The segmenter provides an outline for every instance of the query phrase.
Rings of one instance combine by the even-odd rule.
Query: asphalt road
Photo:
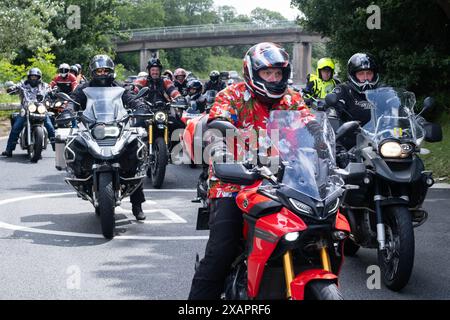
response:
[[[137,223],[131,213],[130,203],[125,201],[117,211],[117,228],[119,235],[109,242],[101,236],[100,225],[91,205],[77,197],[72,189],[64,183],[64,173],[54,169],[54,156],[52,151],[45,151],[42,160],[35,164],[29,162],[24,151],[17,150],[12,158],[0,158],[0,299],[128,299],[133,300],[148,299],[152,300],[169,299],[181,300],[187,298],[194,270],[195,254],[203,255],[208,231],[195,231],[197,204],[189,202],[195,195],[194,189],[199,169],[191,169],[185,165],[168,167],[164,190],[153,191],[148,180],[145,184],[147,203],[143,206],[147,213],[146,223]],[[415,230],[416,242],[416,252],[414,270],[409,284],[399,293],[391,292],[382,285],[380,289],[368,290],[367,281],[371,274],[366,272],[369,265],[377,265],[376,250],[361,249],[355,258],[346,258],[340,278],[340,287],[346,299],[450,299],[450,260],[449,256],[450,230],[450,189],[431,189],[424,206],[430,213],[429,221]],[[0,140],[0,150],[4,150],[6,140]]]

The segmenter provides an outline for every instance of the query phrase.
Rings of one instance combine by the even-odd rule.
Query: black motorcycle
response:
[[[90,201],[94,205],[96,214],[100,216],[102,231],[105,238],[110,239],[114,237],[115,231],[115,207],[120,205],[122,199],[132,194],[143,182],[147,168],[147,146],[145,142],[146,132],[140,128],[131,127],[129,113],[124,107],[121,99],[124,89],[119,87],[89,87],[82,90],[87,97],[86,110],[77,113],[78,128],[72,128],[65,142],[64,155],[68,177],[64,180],[74,188],[82,199]],[[56,120],[63,124],[74,119],[69,117],[64,114]],[[61,99],[75,103],[69,96],[63,93],[57,94]]]
[[[424,201],[428,188],[434,184],[431,172],[425,170],[423,162],[418,156],[421,152],[420,145],[422,141],[435,142],[442,140],[442,132],[439,125],[428,123],[419,115],[414,114],[415,97],[413,93],[390,87],[385,87],[366,91],[367,106],[371,111],[371,120],[362,126],[356,121],[347,122],[338,130],[336,136],[337,142],[342,142],[356,134],[356,146],[348,151],[352,159],[353,170],[357,165],[359,174],[347,179],[346,183],[353,185],[354,189],[347,190],[342,201],[341,209],[350,222],[352,233],[344,248],[345,255],[354,255],[360,247],[378,248],[378,259],[385,285],[390,289],[396,291],[401,290],[408,282],[413,269],[415,245],[413,229],[421,225],[426,221],[428,214],[421,206]],[[424,102],[424,111],[432,107],[428,98]]]
[[[23,96],[20,113],[13,113],[10,118],[11,122],[11,126],[13,126],[18,116],[26,117],[25,125],[19,136],[19,143],[22,150],[27,150],[27,152],[31,162],[36,163],[41,157],[42,151],[46,149],[48,144],[48,133],[44,125],[45,120],[47,116],[52,116],[52,113],[48,113],[47,106],[49,105],[47,92],[41,92],[37,94],[31,92],[25,89],[22,84],[18,84],[9,94],[15,94],[20,92]],[[14,84],[10,83],[11,88]]]

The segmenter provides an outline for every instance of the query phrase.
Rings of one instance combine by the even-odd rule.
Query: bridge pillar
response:
[[[158,50],[154,50],[146,49],[145,48],[140,50],[140,71],[145,71],[147,66],[148,61],[152,56],[158,58],[159,58],[159,54]]]
[[[293,60],[292,58],[293,66],[293,77],[294,83],[299,83],[303,85],[306,84],[306,78],[307,74],[311,73],[312,65],[311,67],[312,61],[312,46],[311,42],[301,42],[299,43],[295,43],[293,47]]]

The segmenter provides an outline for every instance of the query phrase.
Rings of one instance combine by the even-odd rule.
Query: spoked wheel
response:
[[[408,208],[399,206],[386,207],[386,211],[383,216],[386,236],[386,250],[378,250],[378,259],[381,269],[385,285],[390,289],[394,291],[398,291],[405,287],[408,282],[412,272],[414,261],[414,252],[415,248],[414,237],[414,233],[410,214]]]
[[[305,290],[305,294],[304,296],[305,300],[343,300],[342,294],[334,282],[326,281],[322,280],[318,281],[313,280],[307,284]]]

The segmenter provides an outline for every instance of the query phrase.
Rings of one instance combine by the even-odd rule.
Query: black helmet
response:
[[[350,80],[350,84],[356,91],[360,93],[366,90],[372,89],[377,87],[379,80],[379,75],[378,66],[374,58],[370,54],[362,53],[355,53],[348,61],[348,79]],[[356,73],[363,70],[369,70],[373,71],[374,75],[372,81],[359,82],[356,77]]]
[[[215,83],[216,82],[219,80],[220,73],[218,72],[220,71],[214,70],[210,72],[209,76],[211,81]]]
[[[285,49],[273,43],[264,42],[253,46],[249,49],[244,58],[243,70],[244,72],[244,78],[247,88],[259,97],[268,102],[274,102],[280,99],[285,93],[287,86],[287,82],[290,76],[291,68],[289,60],[289,56]],[[282,69],[282,80],[276,83],[264,81],[258,74],[260,70],[271,68],[272,67]]]
[[[159,59],[157,58],[151,57],[153,58],[150,58],[147,64],[147,70],[150,70],[151,67],[157,67],[161,70],[160,71],[164,68],[163,67]]]
[[[115,77],[115,73],[114,71],[115,67],[114,63],[110,57],[106,55],[102,54],[103,55],[97,55],[93,57],[91,61],[89,66],[91,74],[93,81],[103,86],[108,86],[114,81]],[[109,72],[107,74],[99,75],[96,72],[97,69],[105,69]]]
[[[27,73],[27,80],[29,84],[33,87],[35,87],[41,82],[42,74],[41,70],[38,68],[31,68]],[[39,78],[36,80],[32,80],[31,81],[30,76],[36,76]]]
[[[190,80],[187,86],[187,90],[188,94],[191,98],[191,99],[195,99],[199,98],[202,93],[203,89],[203,85],[202,82],[196,79]]]
[[[70,73],[75,74],[73,75],[78,76],[79,72],[79,70],[77,66],[76,65],[72,65],[70,68]]]

